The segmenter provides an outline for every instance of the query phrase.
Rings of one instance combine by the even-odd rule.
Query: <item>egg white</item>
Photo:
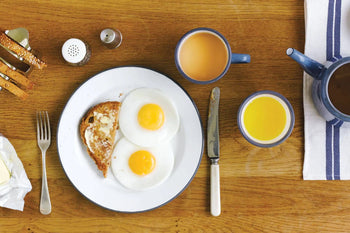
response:
[[[164,182],[168,178],[172,171],[174,166],[174,155],[172,150],[170,144],[164,144],[164,145],[152,148],[146,148],[138,146],[132,143],[124,137],[120,139],[115,148],[112,157],[111,168],[113,173],[115,177],[123,186],[132,190],[140,191],[149,189],[157,186]],[[135,152],[141,150],[146,150],[150,152],[155,157],[156,163],[154,170],[150,173],[146,175],[142,176],[133,173],[129,166],[129,157]]]
[[[147,147],[152,147],[170,141],[177,132],[179,127],[180,121],[176,107],[169,98],[158,89],[146,88],[138,88],[129,93],[122,102],[119,118],[119,127],[124,136],[128,138],[132,142],[137,145]],[[164,123],[160,129],[156,130],[148,130],[141,127],[138,122],[138,113],[142,106],[151,103],[159,105],[163,110],[165,118]]]

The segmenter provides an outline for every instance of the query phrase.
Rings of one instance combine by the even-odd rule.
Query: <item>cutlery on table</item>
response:
[[[219,157],[219,119],[218,112],[219,108],[220,90],[217,86],[212,91],[210,97],[207,130],[207,153],[210,160],[211,165],[210,172],[210,208],[212,216],[219,216],[221,212],[220,189],[220,182],[219,163],[218,165]]]
[[[41,213],[46,215],[51,213],[51,205],[49,193],[48,188],[46,172],[46,152],[50,145],[51,141],[51,134],[50,127],[49,116],[47,111],[40,111],[38,112],[37,113],[37,139],[38,145],[41,150],[42,154],[42,187],[41,191],[40,210]]]

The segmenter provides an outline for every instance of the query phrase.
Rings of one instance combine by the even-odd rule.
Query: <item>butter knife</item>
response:
[[[215,87],[212,91],[210,96],[209,111],[208,115],[207,136],[207,153],[211,163],[210,168],[210,208],[212,216],[219,216],[221,212],[220,189],[220,184],[219,163],[218,165],[219,157],[219,113],[218,115],[219,107],[220,91],[219,87]]]

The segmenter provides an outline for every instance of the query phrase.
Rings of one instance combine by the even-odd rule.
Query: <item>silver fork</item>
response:
[[[49,193],[48,188],[46,172],[46,152],[50,145],[51,141],[51,134],[50,127],[49,116],[47,111],[40,111],[38,112],[37,113],[37,139],[38,145],[41,150],[42,154],[42,187],[41,191],[40,210],[41,213],[46,215],[51,213],[51,205]]]

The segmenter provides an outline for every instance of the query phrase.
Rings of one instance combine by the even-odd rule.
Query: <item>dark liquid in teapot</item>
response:
[[[345,114],[350,115],[350,63],[349,63],[342,66],[335,71],[329,81],[328,88],[328,92],[331,103],[333,104],[336,109]]]

